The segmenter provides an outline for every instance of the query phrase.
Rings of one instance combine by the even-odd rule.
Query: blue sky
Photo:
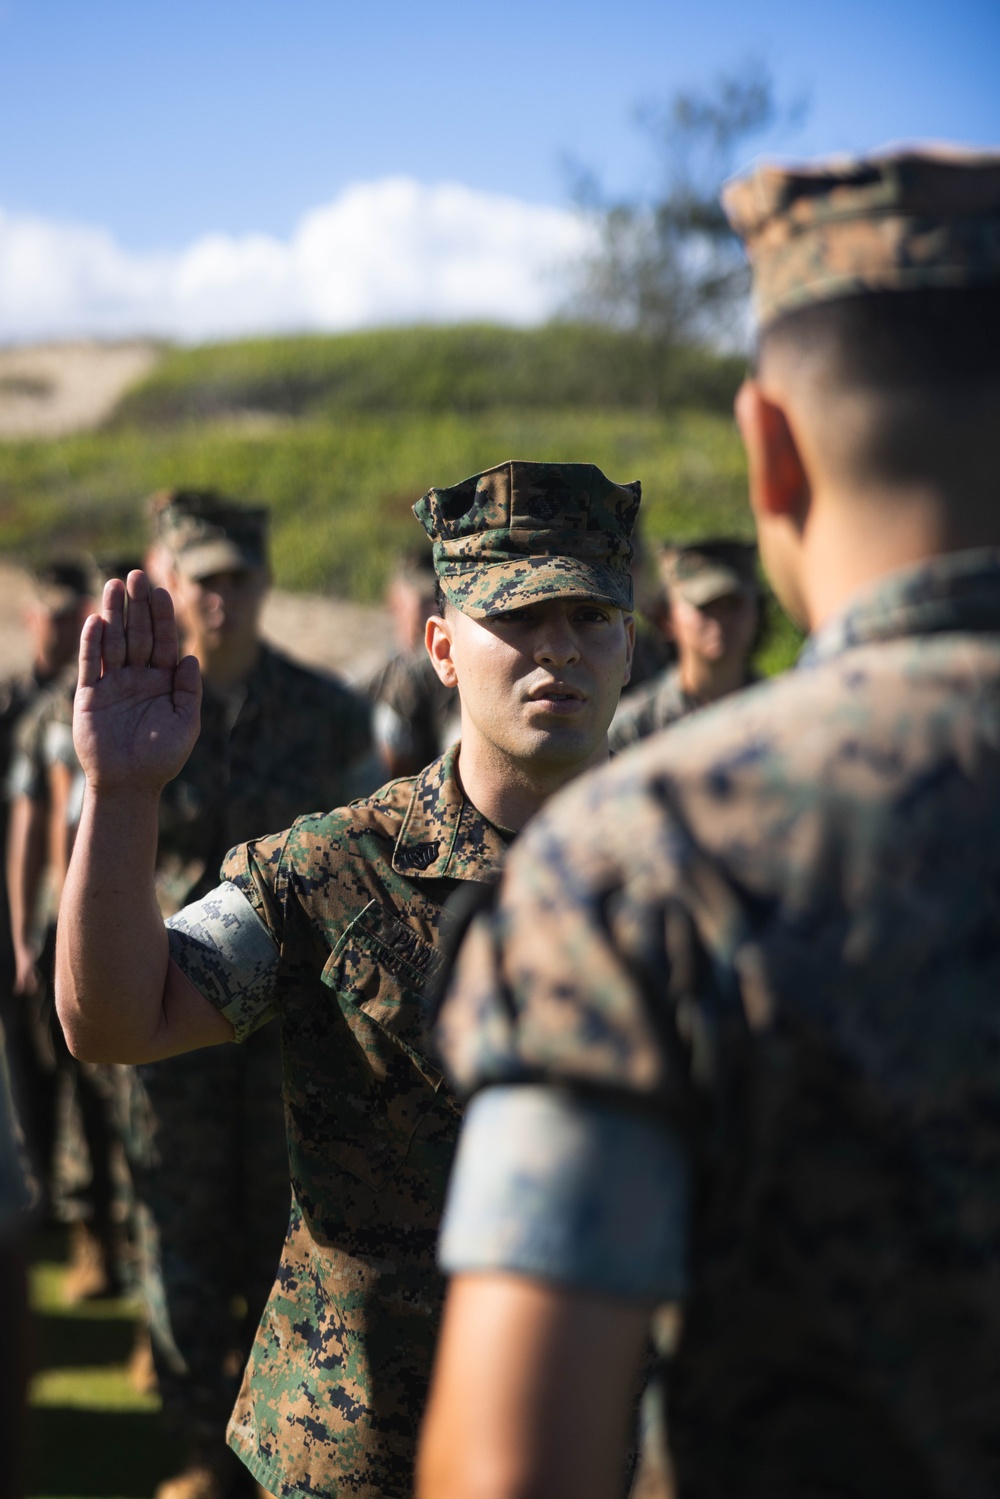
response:
[[[349,185],[400,177],[425,185],[448,183],[537,205],[569,206],[568,156],[595,168],[612,189],[637,189],[648,179],[652,161],[633,117],[636,106],[759,59],[771,72],[779,98],[809,104],[801,123],[762,140],[761,147],[793,155],[863,149],[890,139],[941,136],[988,144],[1000,142],[1000,3],[996,0],[845,0],[825,5],[809,0],[704,0],[699,6],[638,0],[473,4],[442,0],[345,5],[338,0],[96,0],[0,0],[0,212],[8,222],[92,226],[147,270],[155,254],[181,254],[203,235],[265,235],[287,243],[305,212],[335,202]]]

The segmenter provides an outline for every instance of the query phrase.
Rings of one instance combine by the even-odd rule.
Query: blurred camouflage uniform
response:
[[[7,1065],[3,1028],[0,1024],[0,1327],[3,1331],[3,1352],[0,1361],[0,1451],[3,1455],[0,1470],[0,1495],[5,1499],[21,1499],[23,1488],[24,1435],[26,1424],[26,1395],[30,1367],[25,1239],[38,1194],[27,1163],[22,1133],[17,1119]]]
[[[373,724],[375,740],[392,774],[405,775],[416,773],[436,758],[459,737],[460,713],[457,690],[441,682],[426,651],[418,623],[436,610],[437,577],[429,547],[401,557],[389,587],[389,606],[395,617],[403,648],[393,655],[368,682],[365,689],[374,702]]]
[[[725,538],[706,538],[700,541],[664,548],[660,566],[669,590],[699,608],[731,593],[756,593],[756,545]],[[609,732],[609,746],[616,753],[677,722],[703,705],[683,687],[680,665],[672,665],[623,699]],[[756,680],[754,673],[748,669],[746,686]]]
[[[443,1287],[433,1261],[438,1222],[459,1122],[458,1109],[424,1042],[422,992],[440,969],[444,901],[461,885],[494,880],[511,835],[481,815],[461,791],[455,746],[415,778],[398,780],[350,808],[298,820],[286,833],[253,841],[229,855],[223,885],[170,921],[172,956],[206,997],[223,1009],[241,1041],[274,1015],[280,1020],[294,1206],[285,1249],[230,1427],[230,1442],[259,1481],[276,1496],[354,1494],[360,1499],[403,1499],[411,1493],[415,1442],[424,1402]],[[426,495],[414,509],[435,543],[436,568],[449,601],[478,619],[535,599],[585,595],[629,608],[628,539],[639,500],[638,486],[615,486],[591,466],[514,463]]]
[[[460,714],[456,689],[448,687],[438,678],[424,645],[411,651],[401,652],[391,657],[372,680],[368,689],[374,701],[375,736],[381,749],[424,765],[437,757],[459,736]]]
[[[120,1289],[120,1274],[114,1226],[116,1194],[122,1178],[115,1159],[117,1136],[113,1070],[109,1067],[82,1062],[70,1055],[54,1013],[51,989],[57,903],[57,879],[52,864],[54,830],[48,826],[47,871],[40,906],[35,916],[42,937],[39,969],[43,983],[38,999],[44,1031],[44,1056],[51,1069],[51,1085],[37,1089],[29,1107],[50,1181],[53,1210],[60,1221],[75,1225],[70,1270],[63,1290],[71,1301]],[[10,773],[11,792],[44,806],[47,820],[52,816],[49,770],[65,737],[70,736],[78,667],[66,667],[36,698],[17,726],[15,754]]]
[[[158,1375],[165,1414],[195,1442],[221,1441],[241,1372],[242,1360],[271,1287],[288,1218],[290,1191],[282,1105],[280,1047],[276,1033],[261,1033],[246,1047],[203,1050],[134,1070],[123,1110],[142,1216],[144,1281]],[[165,917],[213,887],[228,849],[268,828],[286,826],[302,813],[336,804],[355,793],[357,775],[370,767],[370,709],[364,699],[334,679],[311,671],[263,643],[248,679],[223,696],[205,683],[199,737],[181,773],[165,787],[161,798],[156,873],[157,896]],[[194,577],[265,564],[267,514],[194,491],[167,496],[158,513],[158,535],[177,563]],[[242,1331],[234,1323],[233,1298],[242,1298],[248,1307]]]
[[[442,1015],[441,1048],[463,1090],[484,1088],[471,1105],[446,1223],[443,1261],[450,1270],[507,1269],[650,1302],[684,1296],[684,1330],[669,1375],[669,1423],[680,1494],[686,1496],[985,1496],[1000,1491],[1000,1053],[997,998],[1000,984],[1000,549],[944,553],[871,583],[815,634],[797,671],[717,705],[569,789],[532,824],[514,852],[495,915],[478,917]],[[873,289],[972,285],[1000,280],[1000,156],[945,159],[913,152],[797,173],[765,168],[730,190],[729,206],[756,263],[763,316]],[[551,1212],[564,1182],[543,1159],[558,1126],[575,1145],[580,1190]],[[525,1102],[554,1116],[516,1151],[505,1144]],[[497,1149],[510,1153],[506,1175],[484,1189],[483,1166]],[[580,1167],[585,1136],[600,1167]],[[559,1239],[567,1221],[587,1226]]]
[[[30,998],[13,996],[14,965],[8,897],[6,856],[11,802],[22,791],[23,764],[10,779],[18,756],[17,741],[18,728],[39,697],[52,685],[56,672],[44,672],[36,665],[0,681],[0,844],[5,854],[0,871],[0,1018],[6,1026],[9,1070],[33,1166],[47,1187],[54,1141],[56,1080],[51,1023],[51,1006],[47,1010],[45,992]],[[76,606],[90,594],[90,579],[85,565],[70,559],[43,564],[32,574],[36,604],[56,612]]]

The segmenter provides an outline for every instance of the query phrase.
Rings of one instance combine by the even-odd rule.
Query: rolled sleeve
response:
[[[244,1040],[276,1013],[276,982],[280,956],[277,942],[246,896],[228,880],[199,900],[182,909],[166,921],[171,958],[191,982],[233,1024],[236,1042]]]
[[[535,1277],[597,1293],[656,1303],[681,1299],[686,1287],[686,1255],[689,1219],[689,1167],[684,1146],[664,1121],[563,1089],[533,1085],[491,1087],[476,1095],[467,1114],[449,1192],[440,1245],[440,1261],[446,1272],[504,1271]]]

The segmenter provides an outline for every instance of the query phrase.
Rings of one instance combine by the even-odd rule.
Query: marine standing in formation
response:
[[[759,630],[762,605],[756,578],[757,547],[739,540],[713,537],[682,545],[665,545],[658,561],[666,593],[669,636],[675,645],[679,659],[622,701],[608,737],[614,754],[756,680],[749,663]]]
[[[284,1252],[230,1426],[230,1442],[259,1482],[275,1495],[352,1493],[362,1499],[403,1499],[411,1493],[413,1458],[443,1291],[434,1260],[439,1217],[459,1123],[458,1105],[424,1040],[423,989],[441,967],[446,899],[462,885],[492,882],[514,835],[554,789],[607,758],[607,729],[629,670],[632,643],[630,540],[640,486],[611,484],[594,466],[512,462],[425,496],[414,508],[433,544],[442,604],[427,626],[427,648],[442,681],[459,689],[462,741],[413,779],[396,781],[349,808],[299,819],[285,832],[244,843],[225,859],[223,881],[163,924],[153,882],[158,800],[189,752],[197,726],[198,673],[190,658],[179,663],[169,597],[132,573],[127,627],[121,583],[106,588],[103,614],[85,630],[75,740],[89,782],[60,921],[60,1013],[73,1047],[93,1058],[142,1062],[250,1037],[271,1017],[280,1020],[293,1205]],[[211,1152],[203,1115],[190,1151]],[[228,1049],[200,1054],[228,1066]]]
[[[389,779],[416,774],[442,753],[460,734],[460,713],[456,690],[440,680],[424,645],[426,621],[437,608],[437,578],[430,549],[426,544],[419,552],[408,553],[399,560],[389,586],[387,602],[395,624],[400,649],[376,672],[367,689],[374,702],[373,725],[376,742]]]
[[[1000,1492],[1000,598],[1000,155],[917,149],[796,169],[761,168],[728,188],[725,203],[754,265],[760,351],[736,402],[762,559],[779,598],[813,635],[798,670],[704,710],[571,789],[539,817],[513,852],[495,916],[479,916],[443,1014],[442,1048],[464,1092],[473,1092],[443,1231],[443,1264],[453,1274],[422,1459],[422,1499],[524,1495],[594,1499],[615,1494],[632,1384],[655,1306],[681,1301],[684,1330],[666,1372],[670,1450],[680,1499],[969,1498]]]

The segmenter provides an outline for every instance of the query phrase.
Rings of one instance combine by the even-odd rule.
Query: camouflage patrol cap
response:
[[[67,559],[54,559],[35,568],[32,577],[34,596],[41,607],[54,614],[65,612],[78,606],[93,595],[93,581],[90,568],[85,560]]]
[[[151,499],[150,506],[156,538],[168,549],[179,572],[192,579],[203,578],[217,572],[263,567],[267,562],[268,510],[238,504],[213,491],[189,490],[162,491]]]
[[[594,465],[509,461],[448,488],[431,489],[413,508],[433,543],[434,565],[443,591],[453,606],[478,619],[534,602],[559,597],[585,597],[607,602],[627,611],[632,609],[631,536],[642,492],[638,481],[617,486]]]
[[[1000,154],[940,145],[888,151],[865,158],[836,158],[796,167],[764,165],[725,186],[722,199],[731,225],[744,242],[754,272],[754,309],[759,325],[809,304],[874,292],[970,286],[1000,280]]]
[[[707,538],[688,544],[664,546],[660,560],[661,572],[669,592],[700,608],[717,599],[735,593],[748,595],[757,593],[756,569],[757,549],[755,544],[731,538]]]

